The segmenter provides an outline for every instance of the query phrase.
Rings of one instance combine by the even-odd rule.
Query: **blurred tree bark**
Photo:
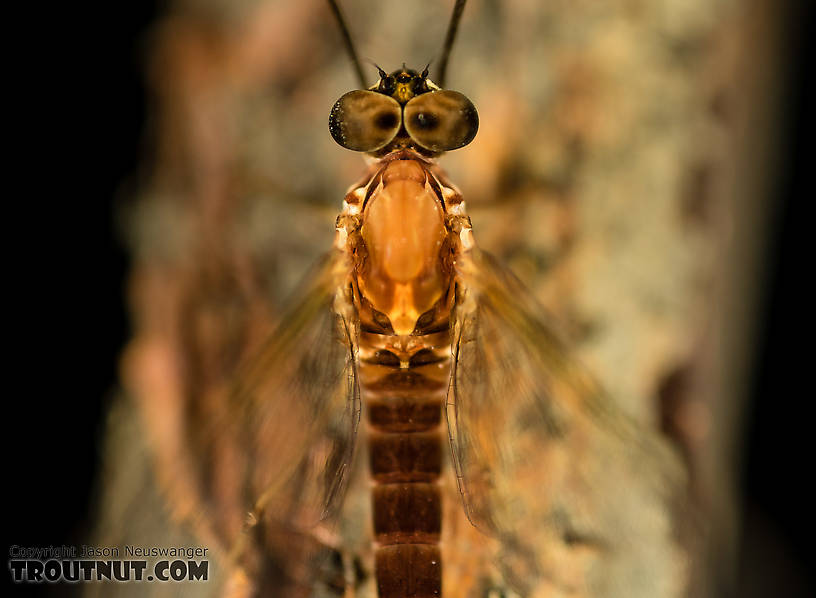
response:
[[[474,143],[441,161],[466,198],[480,245],[503,258],[571,332],[581,355],[625,411],[648,426],[660,427],[681,449],[690,473],[686,510],[678,523],[677,536],[693,558],[687,595],[709,596],[732,588],[740,512],[735,500],[743,409],[768,225],[774,213],[768,190],[780,155],[777,127],[784,74],[784,10],[768,0],[560,2],[473,0],[467,8],[449,72],[449,86],[468,95],[480,111],[481,129]],[[355,84],[324,2],[176,0],[151,33],[149,78],[155,101],[149,128],[153,148],[139,196],[123,207],[123,227],[134,256],[129,298],[135,334],[123,357],[121,398],[111,410],[96,543],[157,545],[200,544],[211,546],[219,566],[242,527],[246,506],[235,471],[239,456],[229,436],[213,444],[205,431],[225,418],[223,396],[236,365],[275,323],[278,307],[309,264],[331,244],[333,221],[346,188],[363,172],[359,157],[336,146],[325,131],[331,102]],[[400,3],[360,0],[343,4],[361,54],[390,71],[405,62],[419,68],[439,53],[451,2]],[[201,593],[219,594],[218,584],[207,584]],[[124,583],[115,591],[144,593]]]

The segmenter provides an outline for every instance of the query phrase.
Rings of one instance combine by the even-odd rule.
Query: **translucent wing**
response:
[[[654,436],[619,413],[597,385],[569,355],[568,349],[520,282],[487,254],[474,250],[458,261],[459,285],[453,328],[454,363],[447,412],[453,457],[464,506],[471,523],[500,540],[499,564],[507,583],[524,596],[543,586],[589,595],[617,596],[616,587],[626,596],[666,596],[661,585],[675,583],[680,573],[655,570],[680,559],[665,559],[665,550],[674,550],[667,504],[680,477],[677,463],[666,447]]]
[[[237,385],[232,395],[232,423],[248,457],[248,495],[254,498],[255,517],[271,518],[292,530],[306,530],[330,516],[340,503],[348,476],[360,413],[359,389],[356,374],[358,332],[354,309],[346,300],[345,282],[348,272],[343,255],[337,251],[326,257],[314,270],[262,350],[239,372]]]

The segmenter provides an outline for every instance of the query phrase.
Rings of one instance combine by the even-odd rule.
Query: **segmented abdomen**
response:
[[[442,415],[450,371],[450,357],[445,352],[424,349],[414,353],[407,363],[388,351],[375,351],[372,358],[362,361],[359,373],[368,426],[370,469],[374,483],[372,500],[375,543],[375,570],[379,598],[428,598],[441,596],[442,566],[439,545],[442,522],[442,495],[439,482],[442,469],[444,439]]]

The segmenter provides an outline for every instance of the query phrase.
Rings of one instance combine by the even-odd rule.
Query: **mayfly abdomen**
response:
[[[420,347],[435,336],[415,337],[413,360],[405,358],[390,351],[378,349],[388,337],[382,335],[362,334],[360,351],[372,351],[372,358],[361,361],[359,373],[368,426],[370,470],[374,484],[372,492],[373,524],[376,545],[375,564],[379,598],[441,596],[442,571],[439,544],[442,525],[442,494],[439,481],[442,470],[444,441],[442,415],[450,369],[449,353]]]

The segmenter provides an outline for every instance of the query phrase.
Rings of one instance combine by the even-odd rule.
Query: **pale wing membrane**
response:
[[[232,396],[236,431],[250,456],[249,495],[253,497],[256,512],[297,529],[305,529],[330,516],[340,503],[348,477],[360,413],[359,389],[356,376],[357,328],[352,307],[345,302],[343,285],[347,271],[341,254],[337,252],[328,256],[317,266],[292,305],[281,318],[281,325],[258,354],[240,373]]]
[[[654,579],[637,575],[640,566],[660,565],[659,552],[673,549],[667,504],[682,476],[674,456],[653,433],[643,430],[616,410],[610,399],[574,360],[552,325],[543,319],[543,311],[518,280],[488,255],[475,250],[458,261],[459,283],[453,335],[454,364],[447,413],[455,466],[465,509],[473,524],[502,541],[500,563],[506,582],[524,594],[545,581],[571,591],[582,585],[600,595],[616,586],[635,588]]]

